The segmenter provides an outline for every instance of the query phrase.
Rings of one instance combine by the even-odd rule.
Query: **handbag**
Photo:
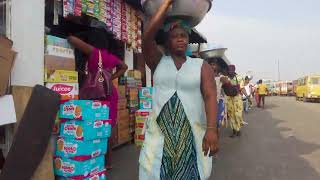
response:
[[[232,97],[234,97],[238,95],[239,93],[240,88],[239,85],[234,85],[233,85],[230,83],[225,83],[227,84],[224,84],[223,83],[222,88],[227,96]],[[238,84],[238,80],[236,76],[236,78],[237,84]]]
[[[98,68],[96,72],[90,72],[88,69],[88,63],[87,61],[85,72],[85,78],[79,93],[80,99],[87,100],[104,100],[108,97],[112,95],[112,79],[111,81],[112,73],[112,69],[108,68],[103,68],[103,65],[101,53],[99,50],[99,55]]]

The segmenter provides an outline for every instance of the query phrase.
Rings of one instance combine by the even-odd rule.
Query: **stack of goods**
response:
[[[115,132],[116,137],[115,138],[118,145],[121,144],[125,143],[131,140],[129,133],[129,112],[127,108],[126,89],[127,88],[123,85],[119,85],[118,88],[119,98],[118,103],[117,128],[115,128]]]
[[[140,106],[140,110],[152,110],[152,98],[153,88],[151,87],[143,87],[139,89],[141,90],[139,92]]]
[[[75,62],[73,54],[73,50],[71,46],[66,39],[64,39],[48,35],[45,39],[46,39],[45,71],[44,78],[46,85],[46,87],[60,94],[62,99],[60,100],[77,100],[79,95],[78,73],[75,70]],[[57,118],[55,124],[53,132],[56,135],[59,131],[59,118]]]
[[[135,131],[135,143],[136,145],[141,146],[144,140],[145,130],[145,124],[148,119],[151,118],[152,106],[152,98],[153,88],[151,87],[141,87],[139,91],[140,105],[140,109],[136,112]]]
[[[62,101],[67,100],[74,100],[78,99],[79,95],[79,94],[78,73],[76,71],[58,70],[51,70],[53,71],[48,71],[45,75],[45,77],[46,87],[60,94],[61,95],[61,99]],[[55,126],[52,133],[56,134],[59,132],[60,124],[60,120],[57,116],[55,123]]]
[[[134,135],[135,127],[135,114],[136,112],[139,108],[139,89],[142,85],[141,76],[141,72],[136,70],[129,70],[128,73],[127,81],[126,82],[128,90],[128,104],[130,115],[129,128],[130,126],[130,132],[133,138]]]
[[[61,119],[60,135],[57,140],[57,145],[54,160],[55,173],[58,179],[94,179],[106,179],[105,160],[104,156],[107,151],[108,139],[111,134],[111,122],[109,119],[109,103],[101,101],[81,100],[70,100],[61,104],[60,109],[59,116]]]
[[[75,69],[75,60],[74,51],[73,49],[66,39],[59,38],[54,36],[47,35],[45,39],[45,54],[44,59],[45,67],[45,71],[58,70],[65,70],[74,71]]]

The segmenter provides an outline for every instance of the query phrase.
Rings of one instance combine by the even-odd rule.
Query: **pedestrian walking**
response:
[[[252,89],[250,83],[250,78],[247,76],[246,75],[244,82],[243,80],[243,84],[241,86],[241,91],[244,104],[244,111],[247,112],[248,112],[252,105],[252,99],[251,101],[252,93]]]
[[[237,136],[241,136],[241,128],[244,124],[243,113],[243,104],[242,97],[240,91],[240,87],[241,77],[239,77],[236,73],[236,69],[235,65],[229,65],[229,76],[230,86],[226,86],[224,89],[226,93],[228,118],[229,123],[230,121],[230,126],[232,129],[232,135],[229,137],[233,138]]]
[[[265,98],[268,92],[268,90],[266,84],[263,83],[263,80],[259,80],[258,91],[259,96],[258,107],[261,108],[261,107],[264,108],[265,106]],[[262,102],[262,107],[261,105]]]
[[[173,20],[165,23],[163,29],[166,34],[165,38],[166,42],[164,54],[159,50],[155,40],[155,36],[163,24],[165,19],[167,10],[171,7],[173,0],[164,0],[157,12],[151,18],[146,26],[143,37],[143,52],[147,64],[154,72],[153,114],[151,119],[147,121],[147,127],[145,135],[145,140],[140,153],[139,180],[166,180],[170,179],[197,180],[206,180],[210,178],[212,167],[212,157],[218,150],[218,142],[216,122],[217,113],[216,92],[215,82],[212,70],[209,64],[198,58],[190,58],[185,55],[186,50],[189,43],[189,35],[191,29],[187,22],[180,20]]]

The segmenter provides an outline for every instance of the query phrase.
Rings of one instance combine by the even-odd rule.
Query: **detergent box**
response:
[[[46,86],[47,88],[52,90],[56,92],[61,95],[61,100],[75,100],[79,98],[79,87],[78,83],[47,83]]]
[[[104,120],[109,119],[109,107],[110,103],[107,101],[87,100],[72,100],[65,102],[60,105],[59,117],[63,119],[80,120]]]
[[[106,154],[107,150],[108,140],[107,138],[103,139],[97,139],[88,141],[71,139],[60,137],[58,137],[56,149],[56,156],[61,157],[67,158],[79,161],[87,160],[93,158]]]
[[[75,120],[61,119],[60,136],[67,138],[75,139],[80,140],[86,140],[84,141],[91,140],[101,138],[107,138],[111,136],[111,120],[96,120],[92,121],[88,120],[78,121],[80,120]]]
[[[104,171],[98,172],[95,174],[91,175],[88,177],[81,177],[83,178],[75,177],[57,177],[57,180],[107,180],[106,175],[106,170],[102,170]]]
[[[151,87],[142,87],[141,89],[140,87],[139,94],[139,98],[150,98],[151,100],[153,92],[153,88]]]
[[[140,98],[140,104],[139,102],[140,106],[139,106],[141,110],[151,110],[152,108],[152,99],[148,98]]]
[[[54,170],[56,175],[68,178],[84,179],[93,175],[95,175],[99,172],[103,171],[105,168],[105,159],[104,155],[102,155],[95,158],[83,161],[77,161],[72,159],[60,157],[55,157],[54,160]]]
[[[46,70],[45,75],[45,82],[54,83],[78,83],[78,73],[77,71],[59,70]]]

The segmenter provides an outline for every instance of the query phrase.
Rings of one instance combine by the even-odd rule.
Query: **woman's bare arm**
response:
[[[113,80],[120,77],[121,76],[125,73],[128,68],[128,67],[125,63],[121,61],[120,65],[117,67],[117,71],[112,75],[112,80]]]
[[[89,44],[88,44],[80,39],[74,36],[70,36],[69,35],[68,40],[74,47],[78,49],[85,54],[85,55],[90,56],[93,51],[94,47]]]
[[[212,69],[208,63],[204,62],[202,66],[201,77],[201,88],[203,99],[205,103],[205,107],[207,122],[207,129],[203,142],[203,147],[204,155],[207,155],[209,151],[210,152],[209,156],[213,156],[219,149],[217,134],[217,101],[217,96],[215,79],[214,78]]]
[[[157,66],[161,59],[162,55],[161,51],[159,50],[157,45],[155,41],[155,37],[158,31],[161,27],[165,19],[165,15],[167,11],[171,4],[172,4],[173,0],[164,0],[163,3],[155,14],[151,18],[145,28],[143,36],[142,50],[147,64],[151,70],[155,70]]]

